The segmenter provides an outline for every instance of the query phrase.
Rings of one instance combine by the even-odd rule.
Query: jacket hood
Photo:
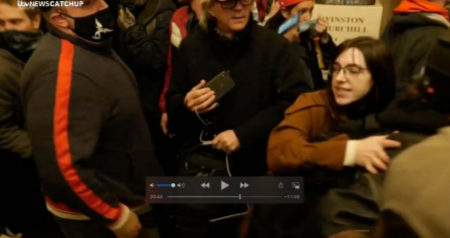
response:
[[[142,26],[146,25],[156,17],[163,12],[168,11],[172,11],[172,12],[176,10],[176,6],[174,2],[169,0],[149,0],[146,4],[144,8],[141,13],[137,19],[137,23]]]
[[[429,26],[433,26],[446,28],[450,28],[450,23],[442,16],[438,14],[430,13],[410,13],[412,14],[407,14],[395,15],[392,19],[390,25],[390,29],[387,31],[394,32],[401,32],[408,29]]]
[[[439,129],[443,127],[450,126],[450,117],[437,111],[432,109],[428,104],[419,99],[409,99],[407,96],[408,90],[404,90],[395,101],[393,101],[387,109],[383,113],[379,114],[378,119],[379,123],[385,127],[395,130],[416,131],[430,133],[434,133]]]

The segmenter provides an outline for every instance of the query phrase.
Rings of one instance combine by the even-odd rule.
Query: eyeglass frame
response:
[[[362,72],[363,71],[369,71],[369,69],[368,68],[364,68],[354,64],[348,65],[344,67],[341,67],[338,63],[334,63],[329,67],[329,71],[328,73],[331,77],[335,76],[333,74],[333,67],[337,65],[339,68],[339,69],[336,73],[336,77],[342,71],[344,71],[344,76],[347,80],[357,78]],[[348,76],[349,72],[349,70],[347,70],[351,67],[359,68],[357,69],[360,70],[356,76],[354,77],[350,77]]]
[[[238,2],[240,2],[241,5],[245,7],[246,6],[250,6],[254,4],[255,0],[250,0],[252,1],[248,4],[243,4],[243,1],[245,0],[225,0],[227,1],[219,0],[215,0],[215,2],[220,3],[221,7],[224,9],[231,9],[235,8]],[[230,2],[233,1],[234,3],[235,4],[231,7],[224,7],[224,4]]]

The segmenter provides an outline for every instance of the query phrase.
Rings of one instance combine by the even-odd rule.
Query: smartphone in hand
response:
[[[219,100],[235,87],[235,83],[231,76],[229,71],[223,71],[207,83],[205,87],[210,89],[215,92],[216,100],[215,98],[216,103]]]

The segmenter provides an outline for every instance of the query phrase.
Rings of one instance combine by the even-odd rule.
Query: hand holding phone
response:
[[[216,100],[215,93],[210,88],[206,88],[206,81],[202,80],[199,84],[194,87],[186,96],[184,100],[184,103],[187,108],[191,111],[195,111],[199,113],[203,113],[208,112],[214,109],[217,105],[217,103],[215,103],[215,98]]]
[[[230,91],[234,88],[235,84],[235,83],[231,77],[230,72],[228,71],[223,71],[216,76],[210,81],[206,84],[206,87],[211,89],[215,94],[215,101],[218,101]]]

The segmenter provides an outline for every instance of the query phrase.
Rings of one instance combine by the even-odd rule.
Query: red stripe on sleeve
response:
[[[64,178],[71,188],[83,202],[93,210],[102,215],[106,218],[114,221],[118,219],[120,215],[120,211],[119,208],[115,208],[106,203],[100,198],[82,181],[73,165],[68,133],[69,115],[69,104],[71,95],[72,71],[74,52],[74,45],[66,40],[62,40],[61,52],[59,61],[57,81],[54,114],[53,120],[54,134],[54,143],[56,155],[56,159],[60,170]]]

